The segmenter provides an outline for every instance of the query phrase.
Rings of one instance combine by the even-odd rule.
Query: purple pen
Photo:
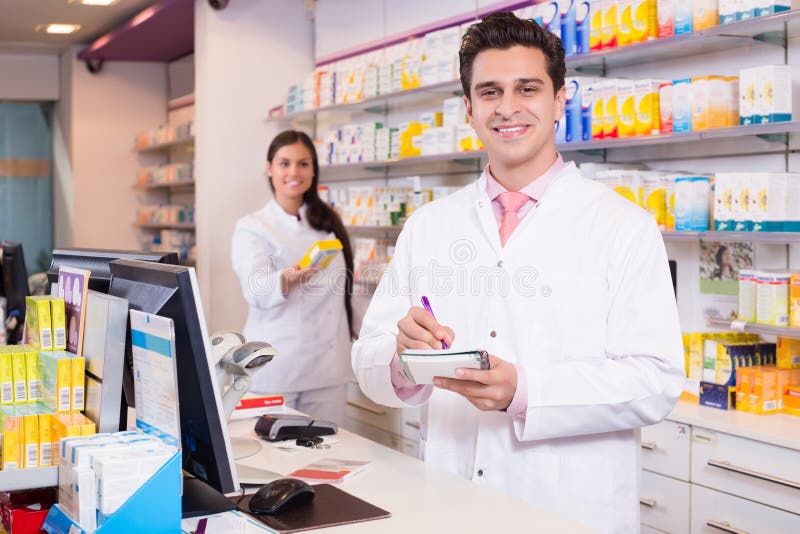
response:
[[[427,297],[423,295],[421,298],[421,302],[424,309],[429,313],[430,313],[433,318],[436,319],[435,315],[430,305],[429,301]],[[443,340],[441,340],[442,348],[444,350],[448,349],[447,343]]]

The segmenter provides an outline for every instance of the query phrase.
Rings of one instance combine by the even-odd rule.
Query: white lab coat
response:
[[[374,401],[389,406],[399,407],[426,402],[420,444],[424,461],[604,532],[638,532],[639,427],[655,423],[669,413],[681,391],[684,378],[680,328],[663,241],[651,216],[604,186],[582,178],[572,162],[558,176],[502,248],[484,177],[450,196],[422,207],[409,219],[398,240],[393,259],[367,311],[359,339],[353,347],[353,367],[363,392]],[[455,331],[454,349],[484,349],[505,360],[522,364],[527,373],[528,405],[525,419],[514,420],[507,412],[481,412],[456,393],[428,387],[404,404],[396,395],[390,381],[389,365],[395,352],[397,322],[427,294],[438,320]]]
[[[345,266],[342,254],[338,254],[334,260],[305,291],[295,286],[285,298],[280,290],[280,274],[283,269],[299,261],[315,241],[333,239],[335,234],[314,230],[305,218],[306,205],[300,208],[301,220],[285,212],[275,200],[270,200],[265,207],[237,221],[232,240],[232,263],[249,307],[243,333],[248,341],[266,341],[276,347],[279,354],[253,377],[251,390],[258,393],[269,394],[305,391],[345,384],[352,376],[349,360],[351,345],[344,302]]]

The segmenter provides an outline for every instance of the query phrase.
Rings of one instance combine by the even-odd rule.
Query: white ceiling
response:
[[[157,0],[117,0],[113,5],[106,7],[84,5],[77,0],[0,0],[0,52],[24,52],[49,51],[79,44],[88,44],[98,37],[114,29],[148,6],[157,3]],[[67,35],[55,35],[34,31],[37,25],[50,23],[80,24],[81,28],[75,33]]]

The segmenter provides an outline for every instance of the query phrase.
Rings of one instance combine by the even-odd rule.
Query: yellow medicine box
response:
[[[85,358],[73,355],[71,359],[71,399],[70,410],[79,412],[85,410]]]
[[[317,267],[323,269],[327,268],[328,266],[343,247],[341,242],[337,239],[330,240],[316,241],[300,261],[300,268],[305,269],[311,267]]]
[[[24,436],[23,463],[23,468],[34,468],[39,467],[39,419],[37,414],[28,414],[23,416]]]
[[[41,400],[41,384],[39,380],[38,367],[38,352],[31,350],[27,350],[25,353],[26,371],[28,390],[28,397],[29,401],[37,401]]]
[[[0,428],[3,435],[0,463],[2,470],[22,469],[21,454],[22,430],[22,418],[17,416],[0,413],[0,419],[4,419]]]
[[[66,339],[66,324],[65,303],[64,299],[52,298],[50,302],[51,306],[51,325],[53,337],[53,350],[66,350],[67,346]]]
[[[53,350],[53,347],[50,296],[30,296],[26,298],[26,319],[29,343],[37,350]]]
[[[785,369],[800,369],[800,340],[789,338],[778,337],[776,348],[776,364],[778,368]]]
[[[43,351],[38,354],[39,379],[42,385],[42,403],[55,412],[69,412],[71,408],[72,384],[72,367],[71,363],[73,355],[65,351],[47,352]]]
[[[26,366],[26,353],[20,350],[11,354],[12,360],[12,367],[14,386],[14,403],[24,403],[28,401],[28,394]]]
[[[7,347],[0,347],[0,404],[12,404],[14,399],[13,392],[13,377],[12,356],[9,352],[2,350]]]
[[[39,422],[39,467],[46,467],[53,464],[52,453],[53,449],[52,428],[52,414],[41,414],[38,416]]]

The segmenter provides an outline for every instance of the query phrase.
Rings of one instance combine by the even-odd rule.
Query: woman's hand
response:
[[[287,296],[291,289],[300,284],[306,283],[321,271],[316,267],[310,267],[303,270],[298,262],[283,270],[281,274],[281,290],[284,296]]]

